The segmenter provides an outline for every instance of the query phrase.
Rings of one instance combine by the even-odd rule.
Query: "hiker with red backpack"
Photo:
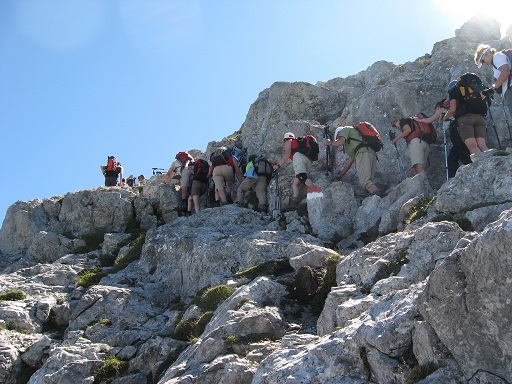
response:
[[[123,168],[114,156],[108,156],[107,165],[101,165],[100,168],[105,178],[105,186],[117,186],[118,184],[117,179],[120,174],[120,181],[119,185],[122,186],[123,184]]]
[[[235,172],[236,177],[240,184],[242,183],[242,175],[237,161],[233,155],[232,150],[224,147],[217,148],[211,155],[210,158],[211,165],[210,166],[208,175],[213,177],[216,193],[217,191],[219,197],[221,206],[234,203],[233,202],[231,195],[233,184],[233,169]]]
[[[209,164],[206,160],[200,159],[196,159],[194,163],[190,163],[193,168],[192,175],[192,179],[190,195],[188,199],[188,203],[187,216],[190,216],[192,213],[192,208],[194,208],[196,213],[199,213],[200,209],[199,202],[199,198],[207,191],[208,185]]]
[[[430,151],[430,144],[434,143],[437,137],[436,132],[432,124],[424,123],[424,119],[428,117],[422,113],[408,118],[398,118],[393,121],[391,125],[394,128],[400,129],[402,132],[391,140],[391,143],[394,144],[403,138],[406,140],[412,167],[411,168],[411,175],[414,176],[425,171]]]
[[[290,204],[290,208],[295,208],[300,201],[300,191],[299,187],[301,183],[307,186],[307,193],[321,192],[321,188],[315,185],[307,175],[311,168],[313,159],[317,160],[319,151],[318,144],[313,136],[309,135],[300,138],[296,138],[292,132],[286,132],[283,137],[284,147],[284,154],[279,163],[273,165],[274,173],[285,164],[288,159],[292,160],[295,177],[292,183],[292,189],[293,195]]]
[[[360,185],[370,194],[375,195],[382,196],[382,193],[372,180],[375,174],[377,161],[377,152],[383,147],[380,135],[374,127],[369,122],[361,122],[353,126],[338,127],[335,131],[332,142],[329,138],[325,142],[326,146],[344,146],[346,152],[349,157],[349,160],[344,167],[335,177],[340,180],[348,171],[355,162],[356,171]]]
[[[163,184],[167,184],[172,175],[177,173],[178,167],[181,175],[180,181],[181,197],[181,203],[182,207],[186,208],[187,206],[188,197],[190,196],[190,189],[192,181],[192,172],[193,168],[190,163],[194,161],[194,158],[187,151],[182,151],[177,153],[175,157],[176,161],[172,163],[164,178]]]
[[[458,125],[457,128],[461,138],[471,154],[470,157],[473,162],[475,154],[489,150],[486,144],[485,138],[487,130],[485,118],[488,109],[488,105],[482,92],[484,89],[483,85],[479,77],[472,73],[466,73],[457,78],[457,83],[448,91],[449,101],[449,108],[445,115],[442,117],[442,121],[447,121],[454,115]]]

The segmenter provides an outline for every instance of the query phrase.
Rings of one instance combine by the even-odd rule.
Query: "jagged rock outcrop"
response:
[[[456,177],[445,183],[443,148],[434,148],[428,173],[400,180],[394,150],[388,143],[379,156],[379,182],[387,187],[386,197],[368,196],[361,191],[353,171],[337,182],[325,174],[325,151],[311,173],[324,192],[310,195],[296,211],[273,215],[233,206],[204,209],[191,217],[181,217],[179,188],[162,184],[162,175],[155,175],[142,190],[102,187],[51,198],[15,203],[8,211],[0,232],[0,294],[5,294],[0,302],[0,381],[7,383],[76,383],[109,382],[120,384],[159,383],[404,383],[414,381],[424,383],[509,383],[512,376],[510,333],[510,249],[512,245],[512,151],[491,152],[459,170]],[[478,40],[488,40],[499,48],[495,22],[476,18],[465,24],[455,37],[436,44],[432,53],[402,66],[380,61],[357,75],[314,85],[303,83],[277,83],[261,93],[238,134],[251,152],[261,148],[269,157],[280,158],[284,131],[321,136],[322,124],[345,125],[358,120],[369,120],[382,131],[391,115],[428,110],[444,91],[444,86],[455,74],[474,69],[469,59]],[[278,181],[270,182],[269,204],[274,205],[277,186],[285,206],[293,174],[288,163]],[[339,150],[334,153],[338,170],[347,159]],[[216,146],[232,141],[233,137],[209,144],[204,157]],[[222,287],[219,304],[207,295]],[[497,132],[506,138],[502,124]]]

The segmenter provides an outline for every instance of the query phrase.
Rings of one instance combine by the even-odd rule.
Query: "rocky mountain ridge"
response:
[[[325,173],[325,152],[314,165],[313,179],[323,187],[323,195],[308,196],[297,210],[277,217],[234,206],[204,209],[192,217],[181,217],[178,186],[162,184],[162,176],[156,174],[141,191],[102,187],[45,199],[14,203],[8,211],[0,232],[0,325],[0,382],[12,383],[286,383],[512,383],[511,304],[509,299],[512,235],[512,151],[506,148],[482,155],[475,163],[461,167],[454,179],[444,182],[444,148],[435,145],[427,173],[403,180],[398,176],[395,151],[388,142],[379,154],[379,184],[388,186],[386,197],[364,195],[353,175],[334,183]],[[276,83],[259,95],[240,130],[231,137],[209,144],[205,157],[218,145],[240,137],[250,153],[262,152],[273,158],[281,157],[283,132],[320,135],[323,123],[339,126],[367,119],[384,134],[392,117],[429,109],[443,96],[445,84],[461,73],[475,70],[470,56],[481,39],[499,47],[499,25],[492,20],[474,18],[457,31],[457,36],[436,44],[431,54],[400,66],[380,61],[355,76],[312,85],[305,83]],[[277,187],[286,206],[292,174],[289,164],[269,186],[270,207],[275,205]],[[506,145],[507,130],[498,104],[493,110],[499,136]],[[336,151],[336,168],[342,167],[347,155]],[[487,140],[493,145],[493,131]]]

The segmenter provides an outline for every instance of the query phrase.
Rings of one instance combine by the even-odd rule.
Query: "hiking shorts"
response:
[[[233,181],[233,170],[231,166],[226,164],[227,165],[223,165],[215,166],[212,173],[215,186],[216,190],[223,188],[225,182],[226,190],[231,192]]]
[[[471,113],[467,114],[457,118],[458,127],[458,131],[463,141],[467,140],[469,138],[485,138],[486,133],[487,129],[485,119],[483,115]]]
[[[191,184],[191,179],[193,171],[185,167],[181,172],[180,186],[183,188],[183,187],[187,187],[190,188]]]
[[[116,186],[117,184],[117,176],[105,176],[105,186]]]
[[[261,175],[257,179],[251,178],[246,177],[239,186],[237,190],[237,194],[236,201],[243,202],[244,193],[252,189],[254,186],[259,205],[267,204],[267,185],[266,176]]]
[[[374,184],[372,180],[374,176],[376,168],[377,161],[377,157],[374,153],[366,151],[357,151],[355,159],[355,165],[360,185],[367,190],[370,186]]]
[[[311,168],[312,162],[308,157],[301,153],[297,152],[293,155],[292,163],[293,161],[293,167],[295,176],[300,175],[298,174],[305,173],[305,174],[309,173]]]
[[[421,164],[425,167],[427,165],[427,161],[430,150],[430,145],[424,141],[423,141],[418,138],[414,138],[408,143],[408,147],[409,155],[411,162],[412,166],[419,164]]]
[[[208,183],[197,180],[193,180],[192,182],[191,189],[191,196],[199,195],[199,196],[203,195],[206,191],[207,187],[207,184]]]

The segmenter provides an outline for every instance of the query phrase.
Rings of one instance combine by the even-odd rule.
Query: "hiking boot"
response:
[[[226,196],[227,200],[228,205],[229,204],[233,204],[233,201],[231,196],[229,195]]]
[[[322,192],[322,188],[321,188],[317,186],[312,186],[307,188],[307,192],[308,194],[311,193],[318,193]]]

